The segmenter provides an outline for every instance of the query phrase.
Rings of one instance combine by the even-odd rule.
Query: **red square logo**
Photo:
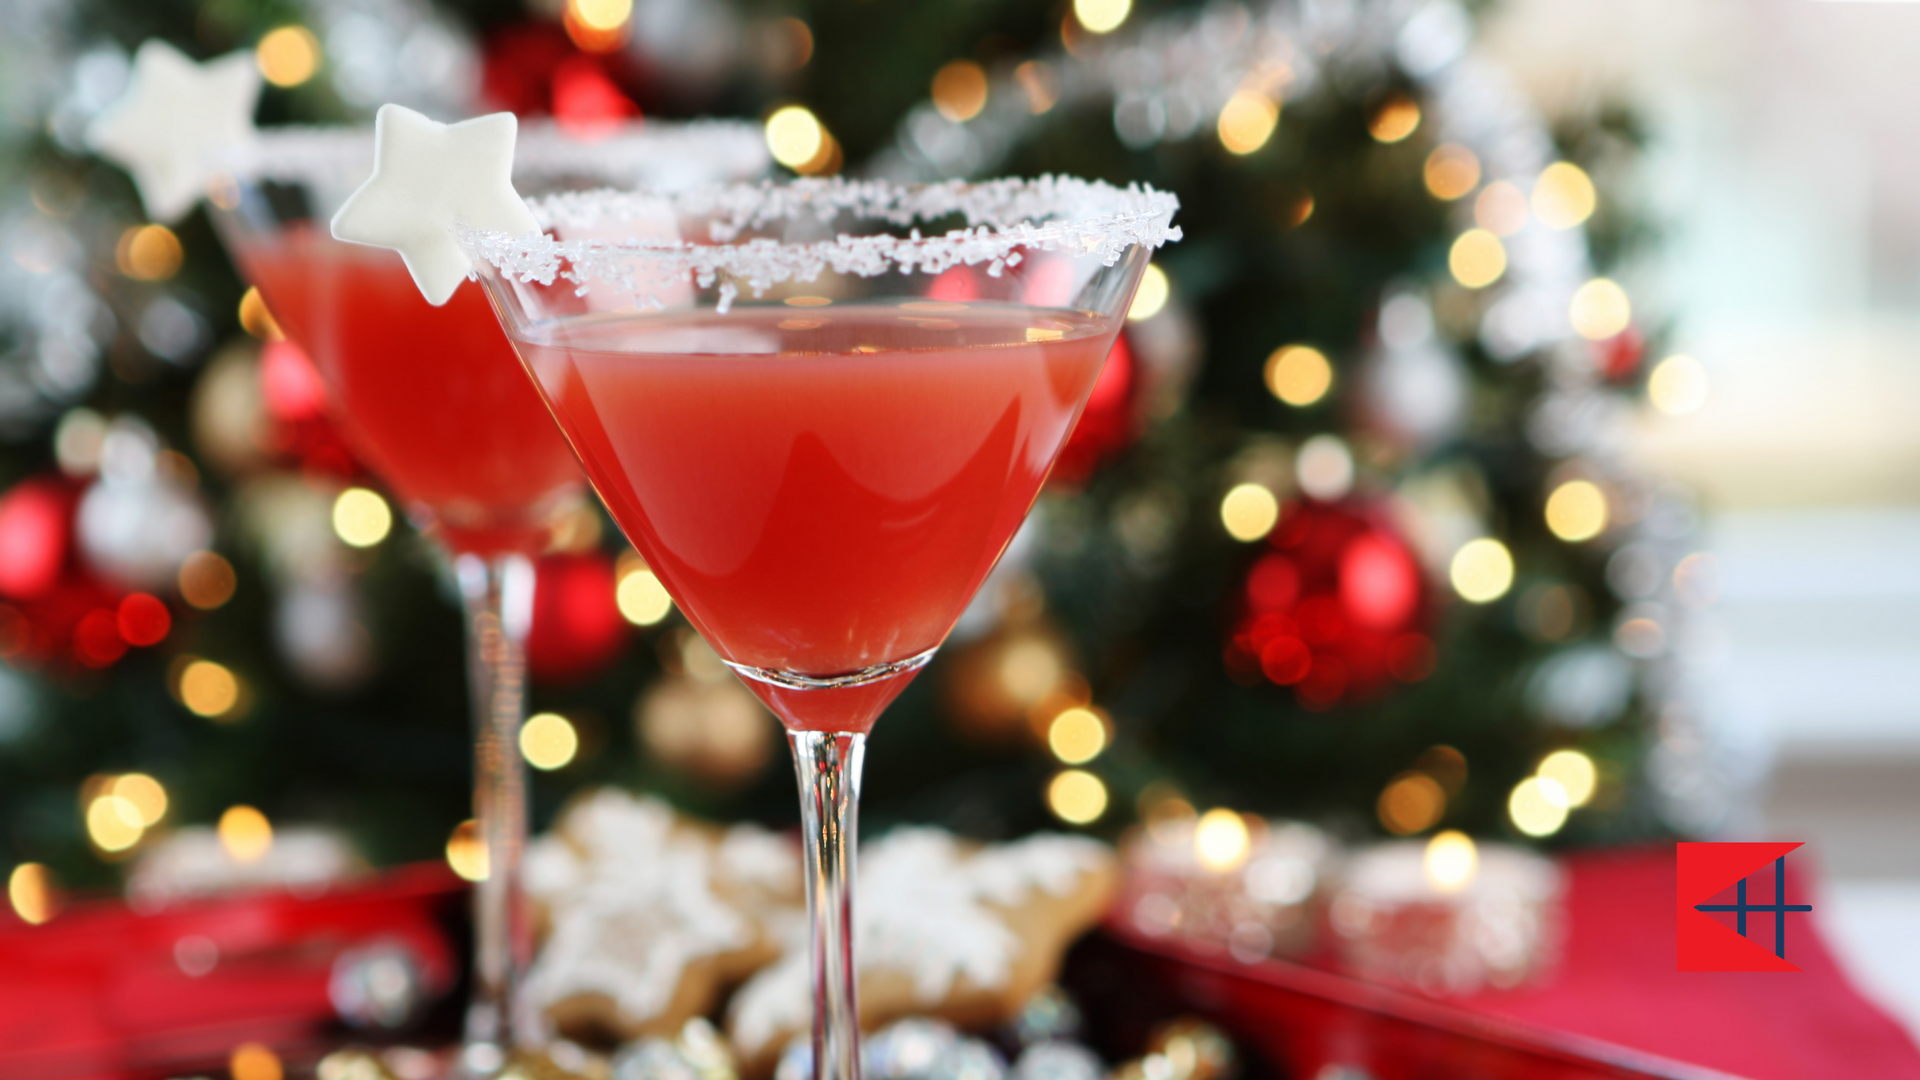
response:
[[[1800,971],[1785,959],[1788,913],[1810,912],[1810,904],[1786,904],[1785,856],[1802,844],[1778,841],[1773,843],[1678,843],[1677,848],[1677,971]],[[1749,902],[1748,877],[1770,870],[1773,883],[1771,903]],[[1715,897],[1732,887],[1736,891],[1732,902],[1714,902]],[[1732,927],[1713,915],[1723,912],[1735,915]]]

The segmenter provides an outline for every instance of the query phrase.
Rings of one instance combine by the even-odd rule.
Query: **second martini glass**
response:
[[[526,829],[525,782],[517,738],[524,709],[524,642],[533,609],[533,557],[545,547],[551,515],[578,491],[579,469],[490,312],[479,285],[464,283],[443,308],[426,304],[395,253],[335,241],[323,222],[373,169],[374,135],[369,128],[271,130],[228,156],[210,191],[220,234],[281,325],[313,360],[329,394],[329,413],[355,449],[403,501],[413,519],[450,554],[469,610],[469,667],[475,723],[475,816],[488,857],[488,873],[475,889],[476,948],[465,1063],[470,1073],[492,1073],[512,1050],[535,1040],[532,1018],[516,1016],[515,996],[530,953],[530,925],[520,892],[519,865]],[[740,124],[650,125],[586,143],[547,125],[531,125],[521,135],[515,173],[527,190],[557,190],[587,182],[704,182],[753,175],[765,167],[759,131]]]
[[[801,797],[812,942],[815,1077],[854,1080],[860,1072],[851,890],[863,743],[876,718],[939,646],[1024,519],[1093,386],[1153,248],[1177,237],[1170,194],[1050,178],[916,187],[839,180],[697,190],[674,196],[602,192],[533,201],[544,234],[462,234],[510,338],[607,507],[698,630],[787,726]]]

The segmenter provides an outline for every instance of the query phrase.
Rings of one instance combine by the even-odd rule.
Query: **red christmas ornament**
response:
[[[266,343],[262,348],[259,371],[261,397],[269,427],[267,444],[275,454],[298,463],[304,474],[351,480],[362,473],[353,454],[326,415],[327,395],[325,384],[308,355],[295,343],[285,339]]]
[[[1118,335],[1074,431],[1070,435],[1050,475],[1049,483],[1070,488],[1084,483],[1100,465],[1131,445],[1139,435],[1140,420],[1138,399],[1143,380],[1125,331]],[[1071,260],[1034,254],[1014,266],[1004,268],[1000,277],[1008,284],[996,284],[984,267],[954,266],[937,277],[927,291],[928,300],[958,303],[1010,295],[1040,307],[1063,307],[1069,304],[1072,284]]]
[[[260,380],[262,399],[269,417],[280,423],[297,423],[322,417],[326,402],[326,387],[310,359],[299,346],[288,340],[266,342],[262,349],[260,367]]]
[[[165,603],[148,593],[135,592],[123,598],[117,608],[115,622],[118,634],[127,644],[137,646],[151,646],[165,639],[171,628],[171,615]]]
[[[69,485],[50,477],[24,480],[0,496],[0,594],[18,600],[38,599],[56,585],[69,554],[70,525],[76,497]]]
[[[1424,632],[1429,620],[1428,588],[1418,563],[1383,511],[1366,501],[1288,503],[1264,550],[1249,569],[1235,603],[1238,611],[1226,649],[1227,665],[1236,678],[1292,686],[1299,702],[1314,711],[1329,709],[1345,700],[1363,700],[1379,695],[1392,680],[1411,682],[1427,677],[1434,665],[1433,645]]]
[[[0,496],[0,659],[21,666],[40,666],[69,660],[89,668],[104,668],[118,661],[132,644],[153,644],[164,638],[172,622],[164,602],[143,593],[128,597],[95,574],[79,556],[73,540],[73,519],[80,492],[74,485],[55,475],[27,478]]]
[[[127,651],[127,642],[121,637],[114,611],[102,608],[88,612],[75,626],[72,637],[74,657],[88,667],[105,668],[118,661]]]
[[[1602,341],[1596,342],[1592,346],[1598,357],[1603,374],[1610,381],[1617,384],[1629,383],[1635,377],[1646,354],[1646,341],[1637,328],[1629,325],[1624,331]]]
[[[527,22],[502,27],[489,36],[483,51],[482,96],[493,108],[507,110],[523,116],[544,114],[549,108],[553,75],[562,62],[579,53],[560,26],[545,22]]]
[[[529,671],[536,680],[551,683],[575,683],[600,672],[621,652],[629,628],[617,607],[614,561],[600,551],[550,555],[538,560],[533,619],[525,649]]]
[[[964,265],[956,265],[941,273],[928,288],[927,298],[934,301],[959,303],[979,299],[984,293],[974,268]]]
[[[622,87],[646,84],[632,56],[601,48],[585,49],[568,28],[548,22],[525,22],[504,27],[491,34],[483,51],[482,95],[492,106],[524,116],[550,115],[574,133],[588,138],[640,113],[640,108]],[[601,45],[608,41],[589,39],[588,44]],[[608,39],[616,49],[619,41]]]
[[[1131,445],[1139,434],[1139,411],[1136,405],[1137,389],[1141,381],[1126,334],[1122,332],[1115,341],[1075,428],[1064,446],[1050,478],[1051,483],[1071,487],[1083,484],[1100,465]]]
[[[640,113],[638,106],[622,92],[596,58],[581,55],[568,58],[557,67],[552,78],[551,111],[557,123],[570,134],[578,138],[589,139],[611,135],[624,122]]]

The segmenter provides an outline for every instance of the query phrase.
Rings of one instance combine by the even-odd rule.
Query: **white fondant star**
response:
[[[171,223],[190,211],[204,191],[212,152],[247,142],[255,133],[252,119],[261,90],[261,78],[253,53],[241,50],[200,65],[161,40],[149,39],[137,49],[126,93],[90,124],[86,141],[95,151],[131,173],[147,213],[155,220]]]
[[[374,172],[332,218],[332,234],[340,240],[397,250],[425,298],[436,307],[447,302],[472,269],[454,234],[454,225],[520,235],[538,230],[538,224],[510,181],[517,124],[512,113],[497,113],[450,125],[437,123],[410,109],[387,103],[377,112]]]

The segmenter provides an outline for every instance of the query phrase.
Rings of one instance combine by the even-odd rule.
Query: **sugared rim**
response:
[[[690,280],[702,289],[718,285],[723,309],[744,286],[757,294],[782,283],[813,280],[826,270],[869,277],[893,271],[939,273],[956,265],[985,265],[991,277],[1020,262],[1025,251],[1060,251],[1097,258],[1110,267],[1133,245],[1154,249],[1182,237],[1170,220],[1179,207],[1176,196],[1138,183],[1121,188],[1098,181],[1047,175],[1039,178],[914,185],[840,178],[709,186],[665,194],[605,190],[559,194],[527,201],[544,232],[521,236],[461,229],[458,236],[472,259],[489,263],[509,279],[551,285],[564,278],[584,294],[598,281],[641,298],[668,283]],[[739,242],[739,235],[781,221],[828,226],[843,214],[905,228],[958,214],[967,225],[937,236],[837,235],[829,239],[784,242],[759,237]],[[709,236],[703,243],[674,235],[675,224],[704,218]],[[603,237],[607,226],[631,226],[640,234],[619,240]],[[602,233],[592,238],[558,239],[576,229]]]
[[[521,179],[580,176],[613,186],[682,187],[724,179],[746,178],[766,172],[769,159],[760,125],[743,122],[714,120],[677,123],[653,121],[623,123],[607,132],[573,133],[550,120],[530,120],[521,122],[515,146],[515,176]],[[216,171],[241,182],[305,183],[325,188],[351,188],[364,182],[374,167],[374,128],[368,124],[333,126],[287,126],[262,129],[251,140],[222,151],[210,164]]]

